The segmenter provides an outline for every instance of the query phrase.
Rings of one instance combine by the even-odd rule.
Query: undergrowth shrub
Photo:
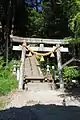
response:
[[[72,81],[74,79],[79,80],[80,76],[80,69],[74,68],[75,67],[70,67],[66,66],[63,70],[63,76],[64,80],[68,81]]]
[[[12,90],[16,88],[17,88],[17,82],[16,77],[12,74],[13,66],[13,62],[8,63],[5,67],[4,64],[5,64],[2,58],[0,58],[0,95],[6,95],[7,94]]]

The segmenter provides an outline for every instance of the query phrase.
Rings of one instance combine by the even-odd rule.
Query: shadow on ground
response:
[[[69,97],[70,97],[71,100],[78,100],[80,103],[80,88],[75,88],[67,90],[63,91],[66,93],[64,94],[60,94],[59,96],[63,98],[66,97],[64,98]]]
[[[44,105],[36,104],[38,105],[29,106],[25,106],[21,108],[12,108],[1,111],[0,112],[0,120],[80,120],[80,107],[74,106],[60,106],[52,104],[48,105]]]

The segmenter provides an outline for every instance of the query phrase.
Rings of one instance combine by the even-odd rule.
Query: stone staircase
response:
[[[25,60],[25,79],[28,80],[44,80],[44,77],[41,71],[37,60],[34,54],[32,57],[27,57]]]

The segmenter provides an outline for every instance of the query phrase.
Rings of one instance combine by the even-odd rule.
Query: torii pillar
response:
[[[58,70],[58,75],[60,83],[60,88],[63,89],[64,89],[64,84],[62,76],[62,69],[61,56],[60,48],[60,44],[58,44],[56,45],[57,49],[57,58]]]
[[[24,40],[22,45],[22,49],[21,60],[20,73],[20,74],[19,87],[18,85],[20,91],[21,90],[23,89],[24,76],[24,68],[25,60],[26,50],[25,45],[26,47],[26,41]]]

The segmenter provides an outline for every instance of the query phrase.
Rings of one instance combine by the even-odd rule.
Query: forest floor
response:
[[[16,90],[15,92],[11,93],[9,97],[10,97],[10,103],[8,103],[4,110],[0,112],[0,120],[32,120],[64,120],[72,120],[70,119],[76,120],[80,120],[80,102],[78,98],[71,95],[65,93],[60,90],[51,90],[50,84],[48,83],[29,83],[28,86],[28,90],[20,91]],[[65,97],[65,101],[64,103],[64,99]],[[79,99],[79,96],[78,97]]]

